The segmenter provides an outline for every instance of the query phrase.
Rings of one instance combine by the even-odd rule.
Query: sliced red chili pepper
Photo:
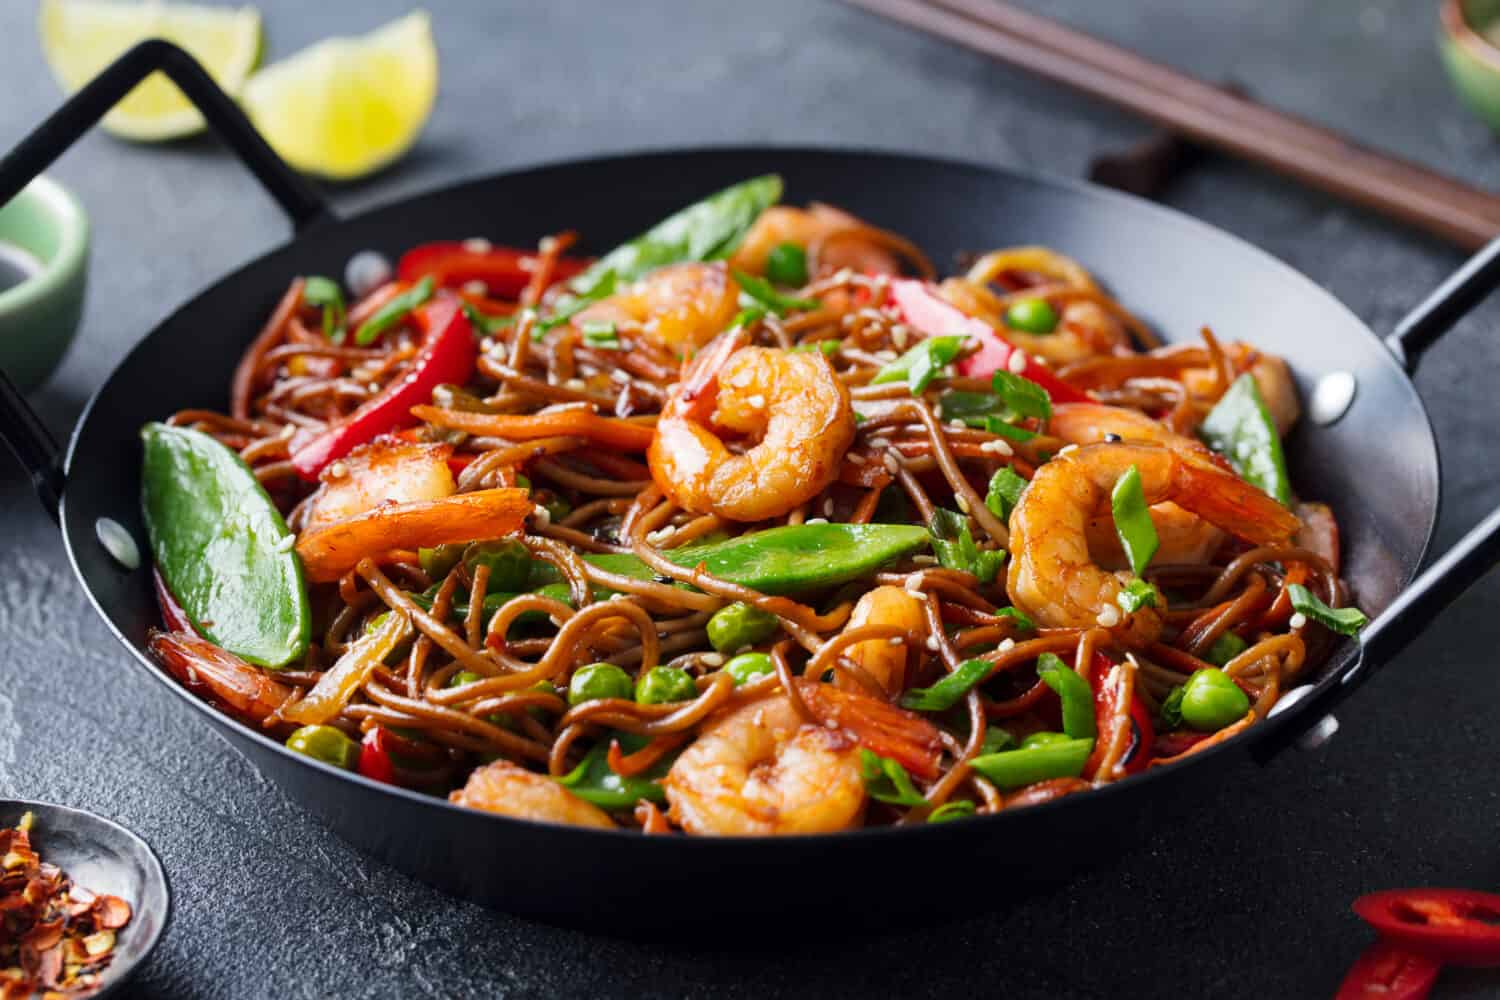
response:
[[[1142,772],[1150,761],[1156,737],[1149,710],[1138,695],[1133,695],[1130,708],[1132,727],[1132,740],[1122,760],[1122,767],[1126,775]],[[1101,681],[1115,665],[1103,652],[1095,651],[1091,665],[1091,673],[1088,678],[1094,693],[1096,722],[1101,738],[1112,710],[1111,693]],[[1097,766],[1097,762],[1091,754],[1090,765]]]
[[[345,418],[294,450],[291,460],[295,469],[304,480],[315,482],[324,467],[379,435],[418,422],[409,412],[413,406],[430,402],[433,390],[442,383],[465,384],[472,374],[478,353],[470,325],[457,301],[445,296],[419,309],[413,315],[426,334],[423,346],[406,375],[388,386]]]
[[[1388,941],[1380,941],[1365,951],[1350,969],[1337,992],[1335,1000],[1419,1000],[1428,995],[1441,970],[1441,962],[1407,951]]]
[[[1361,896],[1353,905],[1354,911],[1381,934],[1384,939],[1405,949],[1445,963],[1479,967],[1500,966],[1500,895],[1464,889],[1396,889]]]
[[[513,300],[525,289],[540,258],[536,251],[504,247],[482,247],[462,242],[435,242],[417,246],[406,252],[398,263],[397,274],[402,281],[413,282],[430,274],[439,286],[458,288],[472,280],[485,283],[490,296]],[[554,282],[566,280],[587,269],[589,260],[570,257],[559,257],[555,263],[552,278]]]
[[[375,780],[387,783],[394,783],[394,766],[383,736],[385,729],[376,727],[366,733],[362,741],[357,767],[360,774]]]
[[[967,376],[988,377],[1001,370],[1012,371],[1036,383],[1046,390],[1054,403],[1093,401],[1087,394],[1063,381],[1048,368],[1007,341],[986,322],[963,312],[940,297],[930,283],[914,279],[895,279],[890,282],[891,296],[906,323],[930,336],[964,334],[979,344],[979,348],[956,363],[960,373]],[[1015,354],[1020,354],[1024,360],[1018,372],[1010,367]]]

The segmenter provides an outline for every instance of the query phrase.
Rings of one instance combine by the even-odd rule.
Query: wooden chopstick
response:
[[[1390,216],[1471,250],[1483,245],[1500,232],[1500,198],[1413,163],[1359,146],[1330,130],[1221,89],[1059,23],[994,0],[846,0],[852,4],[992,56],[1135,113],[1197,141],[1299,179],[1316,188]]]

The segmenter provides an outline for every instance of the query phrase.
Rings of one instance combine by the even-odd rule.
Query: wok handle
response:
[[[1493,291],[1500,287],[1500,237],[1497,237],[1475,254],[1403,318],[1385,339],[1386,344],[1409,375],[1415,371],[1422,353],[1469,311]]]
[[[153,71],[165,72],[268,191],[298,231],[332,215],[320,192],[294,172],[264,141],[244,113],[189,54],[172,43],[160,39],[145,41],[133,47],[75,94],[0,161],[0,207],[8,203]],[[58,444],[9,378],[0,371],[0,436],[26,469],[46,510],[56,520],[63,488],[64,476]]]

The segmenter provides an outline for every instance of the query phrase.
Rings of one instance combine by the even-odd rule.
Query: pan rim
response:
[[[1263,260],[1340,311],[1378,348],[1376,353],[1411,394],[1434,454],[1438,491],[1413,565],[1404,568],[1403,591],[1426,563],[1436,531],[1442,500],[1441,451],[1427,408],[1413,381],[1370,326],[1337,297],[1289,263],[1237,235],[1171,207],[1071,177],[954,157],[942,157],[871,145],[820,145],[761,143],[734,143],[685,146],[647,146],[596,155],[553,159],[473,176],[376,204],[314,224],[248,260],[184,300],[131,347],[91,395],[70,432],[63,465],[65,484],[85,427],[91,425],[98,402],[137,353],[182,309],[241,280],[244,274],[291,247],[340,226],[370,220],[384,212],[394,212],[431,197],[461,195],[469,189],[566,169],[599,168],[626,161],[675,160],[732,155],[883,160],[930,168],[965,171],[992,179],[1063,191],[1073,198],[1097,200],[1152,217],[1160,225],[1174,224],[1197,240],[1217,240]],[[743,836],[654,838],[628,829],[605,830],[561,825],[473,810],[399,786],[385,784],[296,753],[265,734],[214,709],[171,678],[117,627],[86,578],[72,541],[67,490],[65,485],[58,520],[69,562],[92,608],[141,669],[229,734],[250,739],[288,760],[423,807],[454,813],[471,822],[498,822],[505,827],[544,829],[554,835],[586,836],[601,843],[626,837],[638,842],[666,841],[676,849],[710,850],[769,844],[818,842],[832,845],[857,838],[936,837],[981,826],[993,832],[1009,813],[975,816],[961,823],[871,827],[829,833],[766,837]],[[1262,743],[1307,711],[1317,698],[1303,698],[1302,702],[1170,767],[1143,772],[1090,790],[1086,796],[1068,796],[1024,809],[1022,816],[1038,817],[1115,799],[1147,781],[1200,772],[1208,763]],[[1330,670],[1311,687],[1319,691],[1340,682],[1340,673]]]

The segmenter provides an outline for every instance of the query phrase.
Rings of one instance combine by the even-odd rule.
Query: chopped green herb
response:
[[[1144,607],[1157,607],[1161,605],[1161,596],[1156,587],[1144,579],[1136,578],[1127,583],[1117,597],[1117,603],[1125,613],[1132,614]]]
[[[552,313],[535,324],[532,333],[532,340],[541,341],[547,332],[563,324],[595,302],[614,294],[617,284],[617,278],[614,272],[606,271],[591,285],[587,293],[565,296],[556,303],[556,307]]]
[[[969,426],[1019,442],[1024,442],[1036,436],[1035,432],[1014,424],[1024,418],[1010,408],[998,394],[963,390],[951,390],[944,393],[940,400],[940,416],[946,420],[959,419]]]
[[[581,324],[581,330],[585,343],[591,346],[613,349],[618,349],[622,346],[614,323],[607,321],[591,321]]]
[[[617,774],[609,767],[607,759],[609,738],[596,743],[572,771],[556,780],[581,799],[606,809],[629,809],[643,798],[659,804],[666,802],[665,791],[658,779],[666,775],[677,754],[670,754],[655,763],[642,774],[625,777]],[[619,732],[612,734],[626,754],[635,752],[650,742],[649,738],[637,734]]]
[[[943,711],[958,703],[976,685],[983,681],[995,669],[992,661],[976,658],[962,662],[956,669],[928,687],[908,690],[900,699],[901,706],[914,711]]]
[[[413,286],[389,301],[357,329],[354,339],[358,345],[366,346],[372,343],[388,330],[400,323],[415,309],[429,300],[433,293],[435,285],[433,277],[429,275],[424,277]]]
[[[1181,706],[1185,691],[1184,687],[1180,685],[1171,689],[1161,705],[1159,714],[1164,728],[1169,730],[1178,729],[1182,725]]]
[[[807,311],[819,308],[821,304],[819,300],[802,298],[786,295],[777,291],[771,283],[765,279],[734,269],[732,275],[750,301],[741,300],[742,305],[760,305],[779,316],[791,311]]]
[[[1303,585],[1293,584],[1287,588],[1291,604],[1296,611],[1342,635],[1353,636],[1368,622],[1367,616],[1356,607],[1332,609]]]
[[[792,353],[810,353],[814,351],[819,351],[829,358],[835,355],[841,347],[842,341],[838,339],[825,339],[816,341],[805,342],[792,347]]]
[[[944,567],[970,573],[985,584],[992,583],[1007,554],[1005,549],[980,550],[974,540],[968,518],[956,512],[937,507],[928,527],[933,537],[932,545],[940,564]]]
[[[919,342],[894,361],[887,364],[872,378],[872,384],[906,381],[913,396],[921,394],[944,367],[955,360],[969,338],[962,336],[935,336]]]
[[[1005,616],[1015,619],[1019,628],[1029,631],[1036,631],[1036,625],[1030,617],[1013,606],[1006,606],[999,609],[994,613],[998,616]]]
[[[468,302],[462,302],[461,307],[472,328],[480,337],[489,336],[514,326],[516,321],[514,316],[490,316],[483,313]]]
[[[1030,380],[1002,369],[995,372],[992,377],[992,390],[1011,411],[1023,417],[1033,417],[1044,421],[1050,418],[1052,411],[1050,396],[1044,388]]]
[[[967,800],[955,800],[943,804],[932,811],[927,819],[927,823],[941,823],[974,816],[978,809],[974,802]]]
[[[1017,742],[1012,734],[1008,730],[995,726],[988,726],[980,746],[980,754],[990,754],[1017,748]]]
[[[325,336],[334,343],[342,343],[346,335],[345,328],[346,309],[342,292],[338,284],[331,279],[320,276],[308,276],[304,279],[303,300],[307,305],[322,309],[322,329]]]
[[[743,308],[736,314],[730,325],[730,329],[740,329],[747,328],[763,319],[767,314],[767,309],[757,305],[752,305]]]
[[[1159,538],[1145,501],[1139,469],[1133,464],[1117,481],[1111,496],[1112,512],[1117,534],[1133,571],[1138,575],[1143,573],[1159,546]]]
[[[870,796],[881,802],[904,806],[917,806],[925,803],[924,797],[918,792],[905,768],[898,762],[876,754],[866,748],[860,748],[859,755],[860,769]]]
[[[985,502],[988,509],[999,518],[1007,519],[1017,503],[1028,482],[1009,466],[1003,466],[995,472],[990,481]]]

